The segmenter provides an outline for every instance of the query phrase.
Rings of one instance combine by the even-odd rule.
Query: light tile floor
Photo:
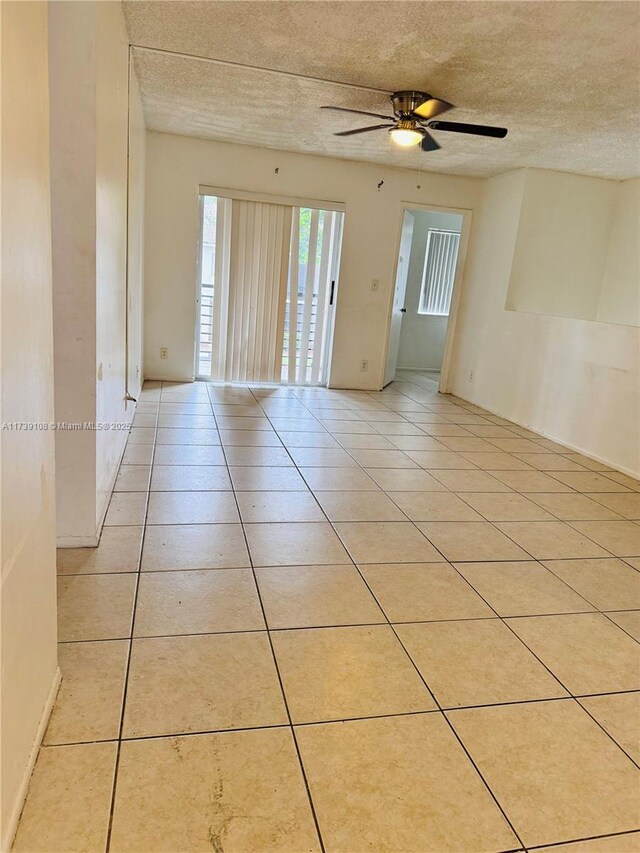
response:
[[[19,851],[134,851],[138,853],[303,851],[453,853],[529,850],[623,853],[640,849],[640,483],[459,399],[438,395],[430,378],[410,374],[381,393],[148,382],[143,391],[98,549],[59,553],[59,638],[63,682],[32,780],[15,845]]]

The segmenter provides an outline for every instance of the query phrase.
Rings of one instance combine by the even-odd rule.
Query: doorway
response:
[[[294,204],[294,200],[266,197],[250,198],[245,192],[227,196],[202,193],[201,198],[200,258],[198,280],[198,320],[196,354],[196,376],[200,379],[229,382],[280,383],[294,385],[323,385],[328,384],[344,214],[337,206],[333,207]]]
[[[390,318],[383,387],[396,378],[410,378],[433,389],[446,390],[448,366],[453,337],[462,266],[470,215],[468,211],[457,211],[406,205],[403,209]]]

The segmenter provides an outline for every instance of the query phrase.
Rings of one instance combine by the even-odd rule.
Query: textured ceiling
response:
[[[131,44],[153,50],[134,49],[134,59],[149,129],[281,149],[466,175],[487,176],[527,166],[622,178],[640,175],[640,4],[633,2],[487,2],[376,0],[372,2],[307,0],[228,0],[201,2],[135,0],[123,3]],[[385,130],[346,139],[333,136],[336,131],[377,123],[374,119],[318,110],[322,103],[387,113],[391,106],[384,92],[414,87],[457,104],[445,119],[508,126],[510,134],[503,141],[434,131],[442,150],[434,152],[403,151],[392,145]]]

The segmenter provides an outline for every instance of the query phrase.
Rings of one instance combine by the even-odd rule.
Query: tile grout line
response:
[[[156,420],[156,425],[154,431],[154,439],[151,464],[150,469],[150,478],[146,492],[146,503],[145,516],[143,524],[142,536],[142,540],[139,547],[140,547],[138,562],[138,569],[136,573],[136,582],[134,596],[133,607],[132,611],[130,637],[124,639],[129,639],[129,650],[124,682],[124,689],[123,693],[119,735],[117,740],[118,746],[114,771],[114,776],[112,792],[111,810],[110,814],[108,835],[107,844],[107,851],[109,848],[110,839],[112,824],[113,814],[115,803],[118,769],[120,754],[120,749],[122,741],[135,740],[138,738],[123,738],[122,736],[124,720],[126,700],[126,696],[129,678],[131,657],[134,639],[134,628],[136,615],[138,594],[141,575],[141,566],[145,535],[148,524],[147,519],[151,488],[151,478],[154,468],[154,464],[153,460],[155,456],[155,452],[157,445],[157,438],[159,426],[160,407],[162,402],[162,391],[164,387],[164,382],[160,389],[160,395],[158,399],[158,416]],[[263,614],[263,619],[265,620],[266,632],[269,636],[273,658],[279,678],[284,702],[287,709],[287,713],[289,717],[289,728],[291,729],[298,754],[298,757],[307,789],[307,791],[314,819],[316,823],[316,829],[320,838],[320,843],[322,844],[319,828],[315,814],[314,807],[306,777],[302,760],[295,736],[295,729],[288,708],[286,696],[278,668],[277,660],[271,639],[270,632],[272,630],[278,631],[279,630],[294,630],[292,629],[270,629],[267,622],[259,587],[253,562],[249,548],[243,521],[239,509],[235,487],[232,480],[232,490],[238,511],[240,522],[242,526],[245,543],[251,564],[252,573],[253,573],[254,582],[261,605]],[[366,580],[363,576],[358,565],[355,562],[351,554],[347,551],[350,560],[355,567],[363,581],[369,590],[370,593],[380,608],[386,620],[386,623],[368,623],[373,625],[385,624],[389,625],[392,629],[412,664],[418,673],[437,706],[437,708],[443,715],[447,719],[446,714],[443,712],[456,709],[443,709],[439,704],[433,695],[427,683],[421,675],[417,667],[398,636],[388,618],[384,610],[380,605],[370,588]],[[322,433],[318,434],[327,434],[338,444],[340,444],[340,439],[335,436],[310,409],[306,406],[301,398],[296,396],[294,391],[293,398],[295,399],[306,409],[310,416],[316,419],[322,428]],[[451,725],[448,720],[447,720],[456,737],[459,741],[463,749],[467,755],[491,794],[501,811],[503,811],[488,785],[485,781],[466,749],[466,748]],[[289,446],[285,445],[280,437],[279,431],[274,428],[274,433],[280,442],[279,446],[283,446],[285,450],[292,460],[295,469],[306,483],[307,482],[301,472],[299,467],[293,458]],[[340,537],[335,527],[334,523],[329,520],[318,500],[313,490],[309,488],[309,492],[313,495],[314,499],[319,506],[328,523],[334,531],[335,535],[340,539]],[[516,633],[517,639],[527,648],[532,655],[538,659],[541,664],[545,667],[561,686],[565,689],[559,679],[542,662],[521,639]],[[362,466],[349,450],[360,449],[358,448],[351,448],[342,446],[342,450],[346,452],[353,459],[358,469],[367,473]],[[339,419],[339,411],[355,411],[357,418],[367,424],[366,417],[361,417],[361,412],[350,409],[346,405],[344,409],[336,409],[336,419]],[[375,425],[375,421],[369,424],[374,431],[392,444],[393,444],[393,436],[384,436]],[[454,569],[473,590],[488,604],[484,598],[475,590],[472,584],[453,566]],[[467,707],[492,707],[507,704],[522,704],[520,703],[489,703],[488,705],[476,706],[464,706]],[[567,691],[569,695],[565,697],[552,697],[554,701],[557,700],[565,700],[571,698],[577,701],[577,697]],[[466,504],[468,503],[462,495],[454,492],[445,486],[446,493],[455,494]],[[427,536],[418,528],[416,523],[411,519],[407,519],[422,535],[426,540],[430,542]],[[588,694],[591,695],[616,695],[620,693],[630,693],[636,691],[613,691],[615,692],[604,694]],[[625,750],[614,740],[598,722],[600,727],[621,750],[627,754]],[[379,490],[383,494],[397,506],[397,505],[391,496],[383,488]],[[249,388],[252,398],[257,401],[258,405],[262,408],[261,401],[262,398],[258,399]],[[412,423],[410,419],[406,419],[404,415],[400,412],[396,412],[402,420],[408,423]],[[546,701],[552,701],[550,700],[541,699],[537,700],[523,700],[523,703]],[[213,404],[209,392],[208,386],[206,386],[209,401],[209,404],[213,410]],[[606,476],[603,472],[593,471],[586,469],[583,473],[595,473]],[[487,605],[496,613],[496,617],[502,621],[504,620],[494,609],[491,605]],[[226,461],[225,445],[220,441],[221,448]],[[270,415],[265,412],[265,415],[271,426],[273,426]],[[574,589],[561,578],[557,578],[564,584],[571,589]],[[249,633],[247,632],[206,632],[209,633]],[[565,494],[585,494],[573,490]],[[541,565],[541,560],[531,557],[531,560]],[[513,489],[511,492],[505,492],[502,494],[508,494],[510,493],[523,494]],[[610,620],[618,628],[626,633],[625,629]],[[428,469],[424,469],[420,466],[416,469],[411,470],[427,470],[428,473],[432,473]],[[433,412],[440,417],[442,417],[447,421],[446,417],[438,412]],[[132,492],[115,492],[115,489],[112,495],[115,494],[126,494]],[[443,561],[450,566],[451,562],[447,559],[443,557]],[[539,473],[544,473],[553,477],[553,473],[546,471]],[[475,470],[482,470],[492,476],[490,472],[484,470],[486,469],[475,468]],[[214,412],[213,412],[215,425],[217,429],[217,420]],[[171,737],[176,735],[160,735],[156,737]],[[394,448],[405,455],[407,454],[400,448]],[[434,711],[424,712],[410,712],[413,713],[431,713],[435,712],[435,708]],[[298,725],[313,725],[317,723],[303,723]],[[507,453],[507,451],[502,451],[496,446],[496,452],[503,452]],[[634,490],[627,490],[627,494],[634,494]],[[111,525],[108,527],[113,527],[126,526],[128,525]],[[477,560],[471,561],[456,561],[459,562],[482,562]],[[432,620],[435,621],[462,621],[460,620]],[[398,507],[399,511],[408,518],[402,509]],[[496,525],[488,519],[485,520],[495,527]],[[557,519],[562,523],[566,524],[567,522],[563,519]],[[576,557],[575,559],[598,559],[596,558],[582,558]],[[606,616],[608,615],[599,610],[594,611],[600,613]],[[99,642],[103,640],[96,640],[94,641],[83,641],[86,642]],[[253,728],[271,728],[269,727],[259,726],[261,727],[250,727]],[[88,573],[91,574],[112,574],[110,573]],[[369,717],[364,718],[349,718],[352,719],[369,719]],[[506,814],[503,812],[503,813],[509,824],[511,826],[510,821],[506,818]],[[555,577],[559,577],[549,569],[548,569]],[[556,842],[553,846],[556,844],[568,843],[566,842]],[[229,471],[228,461],[226,463],[227,471]],[[548,614],[552,616],[561,615],[563,614]],[[613,558],[618,559],[625,559],[623,558],[616,558],[615,555],[612,555]],[[622,835],[627,833],[616,833],[616,835]],[[579,534],[584,536],[588,539],[591,538],[583,534]],[[494,561],[497,562],[512,562],[510,561]],[[595,837],[610,837],[608,836],[592,836]],[[284,417],[280,415],[276,415],[273,417]],[[544,447],[541,444],[541,453]],[[182,635],[168,635],[171,636],[184,636]],[[452,452],[454,453],[457,451],[452,450],[448,452]],[[575,590],[574,590],[578,595],[582,595]],[[399,716],[397,715],[384,715],[387,716]],[[199,734],[197,733],[184,733],[187,734]],[[391,407],[388,411],[394,411]],[[274,728],[280,728],[280,726],[274,726]],[[629,520],[627,519],[621,518],[620,520]],[[425,431],[424,435],[429,436]],[[604,556],[599,559],[606,559]],[[115,574],[125,574],[123,573],[112,573]],[[314,626],[303,626],[306,627],[316,627]],[[335,721],[327,721],[330,722],[338,722],[337,720]],[[471,469],[461,469],[464,470],[473,470]],[[316,626],[319,627],[328,627],[326,626]],[[590,717],[591,715],[587,710],[587,712]],[[246,466],[250,468],[255,466]],[[183,490],[174,490],[178,492]],[[620,492],[611,492],[615,494]],[[133,527],[138,525],[129,525]],[[380,421],[381,424],[386,422]],[[417,428],[422,429],[419,425]],[[629,566],[633,569],[636,567]],[[290,399],[287,395],[286,399]],[[464,425],[460,426],[464,429]],[[139,445],[131,445],[135,447]],[[205,492],[209,490],[201,490]],[[534,499],[532,503],[536,503]],[[506,535],[502,531],[498,531]],[[597,723],[597,719],[593,721]],[[293,422],[296,419],[292,418]],[[434,548],[433,543],[430,543]],[[544,558],[547,559],[554,559],[552,558]],[[113,741],[105,741],[108,742],[115,742]],[[366,409],[364,413],[366,416]],[[620,612],[626,612],[624,611],[617,611]],[[167,427],[169,430],[171,427]],[[552,512],[551,515],[555,515]],[[567,526],[572,527],[569,524]]]
[[[309,784],[302,760],[299,746],[293,724],[288,702],[273,643],[269,630],[263,601],[255,570],[254,564],[249,545],[232,477],[227,462],[227,472],[232,485],[232,489],[241,526],[246,550],[252,574],[254,586],[261,610],[274,666],[278,680],[283,703],[288,720],[288,726],[296,753],[301,774],[306,791],[311,814],[321,851],[325,853],[325,847],[315,806],[312,798]],[[214,410],[208,386],[206,386],[207,393],[217,429],[217,417]],[[222,451],[226,460],[226,451],[221,442]]]
[[[291,459],[296,469],[307,485],[309,489],[309,490],[313,495],[321,510],[327,519],[327,520],[338,537],[338,538],[342,539],[341,538],[338,532],[335,528],[335,527],[334,523],[330,521],[324,510],[320,504],[319,503],[314,491],[309,485],[306,479],[300,470],[300,468],[296,462],[292,454],[291,453],[289,448],[285,446],[285,448]],[[566,690],[566,688],[549,668],[539,659],[537,655],[535,655],[524,642],[515,632],[511,627],[512,626],[508,625],[507,626],[511,632],[518,640],[521,643],[526,647],[531,654],[534,654],[534,658],[535,656],[536,658],[541,664],[550,674],[560,685],[561,683],[562,688]],[[271,426],[275,430],[276,434],[278,434],[278,430],[274,427],[270,417],[268,413],[263,409],[259,399],[255,397],[256,396],[252,394],[252,395],[258,404],[265,414],[265,415]],[[431,542],[428,538],[417,526],[417,524],[410,519],[409,520],[418,531],[420,533],[424,536],[436,550],[438,550],[440,549],[437,549],[433,542]],[[361,470],[363,470],[363,467],[353,455],[349,452],[351,448],[342,448],[347,451],[348,455],[351,456],[356,464],[357,467]],[[487,519],[487,523],[491,524],[498,532],[503,534],[503,535],[507,536],[507,538],[511,539],[511,537],[510,537],[502,531],[491,521]],[[477,592],[468,580],[462,576],[460,572],[459,572],[453,567],[454,569],[472,589],[474,589],[474,592]],[[532,561],[538,563],[536,564],[540,564],[540,561],[532,555],[530,553],[529,555]],[[501,621],[504,621],[497,613],[494,608],[489,605],[488,604],[488,602],[485,601],[486,604],[492,608],[491,609],[496,613],[497,618],[501,619]],[[509,493],[517,494],[521,494],[518,492],[515,491],[517,490],[510,490],[506,492],[503,493],[506,494],[511,494]],[[445,488],[447,491],[447,493],[456,494],[456,493],[451,491],[445,484],[443,484]],[[308,407],[304,406],[312,417],[316,417],[315,416],[312,411],[308,409]],[[516,542],[513,543],[518,547],[522,548],[522,549],[525,553],[529,553]],[[603,727],[598,724],[605,732],[611,739],[614,743],[616,743],[606,731]],[[385,494],[388,498],[389,497],[388,493],[384,489],[380,489],[384,495]],[[355,562],[356,561],[353,561],[361,577],[362,577],[362,575],[359,568]],[[449,560],[443,555],[442,555],[444,560],[445,560],[445,562],[449,563]],[[461,495],[457,495],[466,503],[467,503]],[[368,471],[364,471],[362,472],[368,475]],[[562,523],[566,523],[561,520],[559,520],[561,524]],[[351,556],[351,554],[349,554],[350,559],[354,560],[353,559]],[[572,695],[570,692],[571,691],[566,691],[570,694],[569,695],[573,696]],[[395,505],[395,501],[393,501],[393,498],[390,498],[393,502]],[[399,508],[401,512],[403,512],[401,508],[399,507],[397,508]],[[560,577],[559,579],[560,581],[564,583]],[[373,429],[376,429],[375,425],[374,427],[373,425]],[[317,420],[321,423],[317,417],[316,420]],[[363,579],[366,584],[366,581],[363,577]],[[500,448],[495,448],[498,450],[500,450]],[[464,561],[457,561],[460,562],[466,562]],[[478,562],[476,561],[469,561],[472,562]],[[296,396],[294,391],[294,397]],[[420,468],[420,470],[425,470],[421,468]],[[510,561],[504,561],[507,562],[512,562]],[[557,614],[551,614],[554,615],[559,615]],[[476,469],[479,470],[483,470],[481,469]],[[575,558],[578,559],[582,559],[580,558]],[[380,606],[379,603],[378,601],[378,605]],[[439,552],[439,553],[443,554],[441,553],[443,552]],[[579,593],[575,593],[578,594],[579,596]],[[484,597],[483,600],[485,600]],[[591,714],[588,715],[591,716]],[[616,745],[620,746],[617,744],[616,744]],[[483,472],[486,473],[488,472]],[[542,472],[545,473],[547,472]],[[383,612],[384,614],[384,609]]]
[[[425,715],[511,706],[517,706],[550,702],[570,702],[574,696],[559,696],[472,705],[436,707],[424,710],[374,714],[362,716],[339,717],[298,722],[292,725],[297,728],[361,721]],[[200,736],[214,734],[230,734],[238,732],[278,729],[290,729],[290,723],[282,723],[239,727],[153,734],[149,735],[138,735],[122,738],[123,743],[132,742]],[[119,743],[117,738],[101,738],[88,741],[66,741],[47,745],[46,749],[54,749],[69,746],[80,746],[104,743]],[[636,690],[615,693],[597,694],[588,694],[576,696],[577,700],[630,694],[634,695],[640,692]],[[345,627],[362,627],[360,626],[341,626]],[[385,622],[382,627],[388,627]]]
[[[508,628],[511,632],[528,650],[540,663],[558,683],[563,689],[567,691],[571,697],[576,703],[598,726],[611,741],[614,744],[624,753],[635,766],[640,768],[640,763],[635,760],[627,751],[624,747],[622,747],[604,727],[590,712],[586,707],[577,700],[573,693],[566,686],[539,657],[527,644],[513,629],[509,623],[501,617],[488,601],[477,591],[463,574],[451,563],[452,567],[463,580],[475,591],[496,614],[501,620]],[[466,752],[467,750],[457,732],[455,733]],[[518,840],[522,841],[516,832]],[[448,722],[449,722],[446,714],[444,715]],[[490,791],[490,789],[487,783],[487,787]],[[471,761],[471,756],[469,756]],[[479,774],[481,772],[478,770]],[[523,843],[523,847],[525,846]],[[426,680],[425,683],[426,686]]]
[[[607,615],[596,610],[590,611],[574,611],[546,614],[528,614],[512,616],[460,617],[462,618],[394,620],[391,624],[398,625],[435,625],[462,622],[495,622],[505,619],[554,618],[558,616],[572,616]],[[268,629],[242,629],[240,630],[203,631],[194,631],[171,634],[153,634],[137,635],[132,639],[163,639],[198,636],[263,633]],[[308,630],[313,631],[325,628],[358,627],[372,627],[386,624],[386,619],[375,622],[340,623],[323,625],[301,625],[289,627],[272,627],[267,630],[280,634],[284,634],[291,631]],[[130,637],[110,637],[106,638],[61,641],[60,645],[75,646],[92,643],[126,642]],[[640,688],[627,688],[620,690],[605,691],[601,693],[576,695],[611,695],[628,692],[639,692]],[[347,567],[351,564],[313,564],[313,567],[328,568]],[[224,569],[205,569],[195,571],[227,571]],[[293,568],[307,568],[312,566],[294,565]],[[280,568],[277,566],[261,566],[257,568]],[[383,565],[421,565],[420,564],[385,564]],[[157,572],[154,574],[170,574],[170,572]],[[377,564],[358,564],[364,566]]]
[[[536,558],[528,554],[527,556],[519,559],[509,558],[484,560],[474,559],[452,559],[442,556],[442,561],[460,564],[491,563],[521,563],[534,562],[543,564],[547,561],[561,560],[563,562],[569,562],[588,561],[605,559],[621,560],[621,558],[613,556],[601,557],[588,557]],[[87,572],[58,572],[58,578],[91,577],[97,577],[107,575],[124,575],[135,574],[137,571],[110,571],[96,572],[91,571]],[[407,520],[385,521],[378,520],[366,521],[350,521],[336,520],[331,524],[382,524],[405,524],[409,522],[414,525],[427,522],[415,521],[407,517]],[[187,569],[153,569],[145,570],[145,574],[156,574],[161,572],[217,570],[239,568],[243,567],[218,567],[197,566]],[[187,527],[191,526],[212,527],[219,525],[239,524],[241,522],[221,522],[203,523],[193,523],[179,524],[146,525],[152,527]],[[640,607],[627,606],[627,607],[608,608],[605,612],[622,612],[639,610]],[[324,524],[324,521],[293,521],[279,523],[298,524]],[[243,494],[251,494],[257,492],[278,492],[279,490],[268,489],[266,490],[238,490]],[[304,490],[285,490],[287,494],[307,493],[312,492],[311,488]],[[386,563],[393,565],[409,562],[434,562],[429,560],[415,561],[388,561]],[[280,522],[261,522],[253,521],[245,523],[257,526],[271,524]],[[639,569],[626,564],[629,569],[636,573],[640,573]],[[437,523],[446,524],[457,524],[462,522],[445,521]],[[230,494],[232,490],[214,492],[218,494]],[[350,490],[350,494],[360,494],[359,490]],[[124,525],[121,527],[138,527],[143,525]],[[361,561],[363,565],[376,565],[372,563]],[[428,540],[431,545],[440,553],[436,546]],[[470,524],[477,524],[482,522],[465,522]],[[367,494],[377,493],[370,489]],[[297,565],[319,565],[317,563]],[[276,564],[264,567],[272,567]]]
[[[501,804],[463,742],[457,731],[449,719],[441,704],[409,652],[405,644],[390,621],[384,609],[362,573],[359,566],[354,562],[356,569],[369,591],[387,619],[387,623],[420,679],[435,703],[439,712],[462,749],[491,797],[523,850],[526,850],[525,844],[508,816],[506,811]]]
[[[611,741],[625,754],[634,765],[640,769],[640,765],[627,751],[622,745],[618,743],[608,731],[604,727],[578,700],[577,696],[568,687],[551,669],[512,627],[508,620],[508,617],[503,618],[479,591],[475,589],[468,579],[467,580],[452,563],[452,567],[458,574],[482,599],[496,614],[496,615],[515,637],[558,683],[567,693],[568,697],[558,697],[561,698],[570,698],[592,719]],[[533,617],[536,618],[552,618],[557,614],[549,614],[548,617]],[[575,615],[581,616],[588,615],[590,613],[580,613]],[[619,692],[638,692],[637,691],[621,691]],[[614,695],[612,694],[601,694],[604,695]]]
[[[529,647],[516,633],[511,627],[497,612],[481,594],[474,588],[471,584],[456,568],[448,559],[443,555],[443,559],[449,564],[453,566],[452,567],[463,580],[480,596],[501,621],[508,627],[511,632],[521,644],[525,646],[528,650],[539,662],[560,685],[568,693],[570,698],[572,698],[599,727],[616,746],[637,766],[640,766],[628,753],[621,745],[617,743],[614,739],[598,721],[593,716],[576,698],[571,691],[569,691],[566,687],[554,673],[544,663]],[[440,704],[432,692],[417,666],[414,662],[399,636],[398,635],[393,626],[388,619],[389,625],[411,661],[417,672],[432,696],[438,707],[443,714],[448,723],[465,752],[468,756],[473,765],[476,769],[482,780],[485,784],[491,795],[500,809],[503,813],[509,824],[524,848],[526,849],[524,844],[517,833],[511,823],[508,819],[506,814],[503,810],[494,794],[473,760],[462,740],[444,712],[442,710]],[[369,589],[370,592],[376,601],[376,602],[386,617],[386,613],[380,604],[380,603],[368,584],[365,577],[362,574],[358,565],[347,550],[351,559],[362,579]],[[414,521],[412,523],[414,526],[430,543],[434,548],[436,547],[434,543],[429,540],[426,536],[417,526]],[[325,512],[325,516],[340,539],[341,539],[338,532],[335,528],[334,524],[330,521],[328,517]],[[505,535],[507,535],[491,522],[489,522],[497,530]],[[532,555],[530,554],[532,561],[539,563],[539,561]],[[292,460],[295,465],[295,461],[292,456]],[[303,478],[304,480],[304,475],[300,472]],[[385,490],[381,490],[386,494],[387,494]],[[354,459],[358,465],[357,459]],[[524,548],[522,550],[528,553]],[[514,544],[519,545],[516,541]],[[510,539],[512,537],[507,537]],[[513,490],[516,494],[515,490]]]
[[[118,776],[119,771],[127,696],[134,640],[135,622],[145,540],[146,536],[147,518],[149,508],[151,484],[153,473],[153,462],[155,455],[156,442],[158,427],[158,421],[156,421],[150,467],[144,518],[142,526],[142,534],[139,548],[138,565],[131,611],[129,645],[123,683],[122,702],[113,775],[108,825],[105,843],[105,853],[109,853],[111,841],[116,800]],[[162,397],[162,384],[159,393],[158,413]]]
[[[529,847],[529,851],[545,850],[565,845],[574,844],[595,840],[619,838],[629,835],[633,835],[640,832],[640,826],[639,828],[601,835],[594,835],[586,837],[574,838],[567,841],[555,842]]]
[[[491,524],[494,528],[496,530],[500,533],[508,538],[518,547],[526,553],[529,553],[529,554],[533,560],[537,559],[532,555],[528,552],[520,545],[510,536],[499,528],[497,525],[497,523],[488,519],[485,519],[487,523]],[[311,417],[318,421],[319,425],[323,427],[323,431],[331,435],[331,432],[326,428],[322,422],[322,420],[314,415],[313,411],[306,406],[299,397],[297,397],[295,391],[292,396],[298,400],[304,407],[307,411]],[[252,392],[250,387],[249,390],[254,400],[262,410],[264,413],[266,418],[269,422],[271,426],[279,437],[279,432],[274,426],[270,416],[268,414],[263,408],[259,398],[255,397]],[[365,468],[365,467],[361,465],[358,461],[350,452],[350,450],[355,448],[343,448],[354,461],[359,468],[368,476],[371,476]],[[310,491],[313,491],[308,485],[308,483],[302,474],[299,467],[295,461],[295,460],[289,451],[289,448],[286,448],[296,468],[303,478],[307,484],[308,488],[309,487]],[[420,466],[419,467],[420,470],[424,470],[432,476],[435,476],[435,479],[439,482],[437,475],[430,474],[432,470],[457,470],[459,469],[425,469]],[[443,484],[449,493],[455,494],[459,497],[466,503],[467,503],[461,495],[461,494],[457,493],[450,489],[443,482]],[[477,468],[475,465],[473,468],[469,469],[464,468],[459,470],[484,470],[483,473],[488,474],[491,478],[493,475],[489,472],[483,469]],[[511,488],[507,491],[501,492],[496,492],[496,494],[504,493],[505,494],[513,493],[516,494],[522,494]],[[540,471],[537,473],[541,473],[549,475],[554,479],[555,479],[562,483],[562,481],[557,478],[553,476],[553,472],[548,472]],[[566,520],[558,519],[556,523],[566,524],[569,528],[572,526],[565,521]],[[217,418],[213,409],[213,404],[209,396],[212,410],[217,428]],[[599,547],[603,547],[586,535],[581,533],[581,535],[593,542]],[[379,429],[374,425],[375,422],[369,425],[374,429],[376,433],[381,434]],[[407,423],[411,423],[411,421],[407,419],[400,413],[398,413],[403,420]],[[366,424],[366,419],[360,417],[360,416],[356,411],[357,419],[361,420]],[[507,451],[503,451],[496,445],[496,452],[509,452]],[[572,490],[566,494],[576,493],[577,494],[584,494],[582,493],[576,492]],[[424,533],[417,528],[422,535],[428,539]],[[346,408],[342,410],[353,411],[348,407],[344,407]],[[543,447],[541,444],[541,452],[545,452]],[[493,478],[497,480],[497,481],[502,483],[502,481],[497,478]],[[581,473],[589,473],[585,469],[585,472],[578,472]],[[382,490],[386,495],[387,494],[386,490]],[[404,451],[399,451],[405,455],[406,455]],[[454,453],[457,451],[453,451],[449,451]],[[415,525],[416,527],[415,522],[411,522]],[[435,544],[431,542],[432,546]],[[603,548],[604,551],[608,550]],[[428,412],[428,407],[424,406],[426,407]],[[335,411],[341,411],[339,409]],[[391,408],[390,411],[394,411]],[[296,420],[293,417],[292,420]],[[567,485],[564,482],[563,485]],[[581,531],[575,531],[579,533]],[[407,458],[412,459],[408,456]],[[419,429],[421,427],[416,427]],[[414,459],[410,461],[415,461]],[[616,556],[612,554],[611,556]],[[552,559],[551,557],[547,559]],[[421,429],[421,433],[423,432]],[[470,504],[466,504],[470,506]],[[426,433],[423,434],[427,435]],[[393,500],[392,498],[389,499]],[[208,394],[208,389],[207,392]],[[335,418],[338,419],[340,418]],[[382,436],[385,437],[387,436]],[[513,454],[508,454],[511,455]],[[398,469],[401,470],[403,469]],[[538,469],[533,469],[536,470]],[[574,529],[576,528],[571,528]],[[575,558],[578,559],[580,558]]]
[[[631,639],[640,644],[640,639],[631,634],[629,630],[616,622],[610,615],[612,613],[621,613],[636,612],[635,608],[630,610],[626,610],[608,611],[600,611],[604,617],[608,619],[614,626],[628,635]]]
[[[493,792],[452,725],[443,711],[439,702],[410,655],[401,639],[390,622],[384,609],[371,589],[366,579],[362,574],[359,567],[343,542],[343,546],[357,572],[386,619],[386,625],[390,628],[404,652],[408,660],[413,667],[439,712],[463,750],[508,825],[522,848],[526,850],[525,845]],[[334,526],[320,505],[319,506],[337,537],[341,540]]]
[[[551,568],[547,566],[541,561],[539,561],[541,565],[555,577],[594,608],[596,610],[587,612],[595,612],[607,618],[610,622],[629,636],[636,642],[640,643],[640,641],[631,635],[628,631],[617,624],[614,620],[610,618],[609,613],[626,612],[640,610],[640,608],[631,608],[603,610],[594,604],[594,602],[578,591],[567,581],[560,576]],[[547,615],[570,615],[568,614],[540,614],[540,616]],[[583,558],[586,559],[611,559],[609,558]],[[546,562],[553,562],[553,560],[549,560]],[[612,559],[620,559],[615,557]]]

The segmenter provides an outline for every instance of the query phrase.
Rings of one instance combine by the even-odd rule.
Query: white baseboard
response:
[[[57,537],[56,542],[56,548],[96,548],[99,542],[99,533],[97,532],[92,536],[79,536]]]
[[[395,370],[404,370],[416,372],[440,372],[441,367],[437,366],[430,367],[420,366],[412,366],[398,365]]]
[[[112,474],[110,486],[105,493],[105,499],[101,508],[96,531],[96,546],[99,542],[109,506],[115,488],[115,484],[121,467],[124,454],[126,450],[127,441],[125,437],[117,463]],[[138,403],[136,403],[129,423],[131,424]],[[65,547],[60,545],[57,547]],[[84,546],[74,546],[76,547],[82,547]]]
[[[156,374],[152,372],[149,376],[145,376],[145,382],[150,381],[160,381],[184,383],[192,383],[196,381],[195,373],[187,376],[183,374],[178,374],[170,375],[166,374],[162,375]]]
[[[594,454],[577,445],[533,427],[527,427],[523,424],[518,424],[549,439],[565,446],[587,458],[605,465],[613,470],[627,475],[635,479],[640,479],[640,471],[635,471],[632,469],[621,466],[617,463],[605,458]]]
[[[640,479],[640,471],[635,471],[632,469],[626,468],[608,459],[599,456],[590,451],[563,438],[548,432],[539,427],[523,421],[517,420],[502,413],[489,408],[481,402],[470,400],[455,391],[448,392],[448,394],[470,403],[483,409],[491,414],[509,421],[519,426],[534,432],[543,437],[556,442],[592,460],[603,464],[618,472],[623,473],[635,479]]]
[[[57,695],[62,678],[61,669],[57,666],[52,682],[41,716],[23,776],[9,820],[5,828],[0,848],[3,853],[9,853],[12,846],[28,790],[31,777]]]

